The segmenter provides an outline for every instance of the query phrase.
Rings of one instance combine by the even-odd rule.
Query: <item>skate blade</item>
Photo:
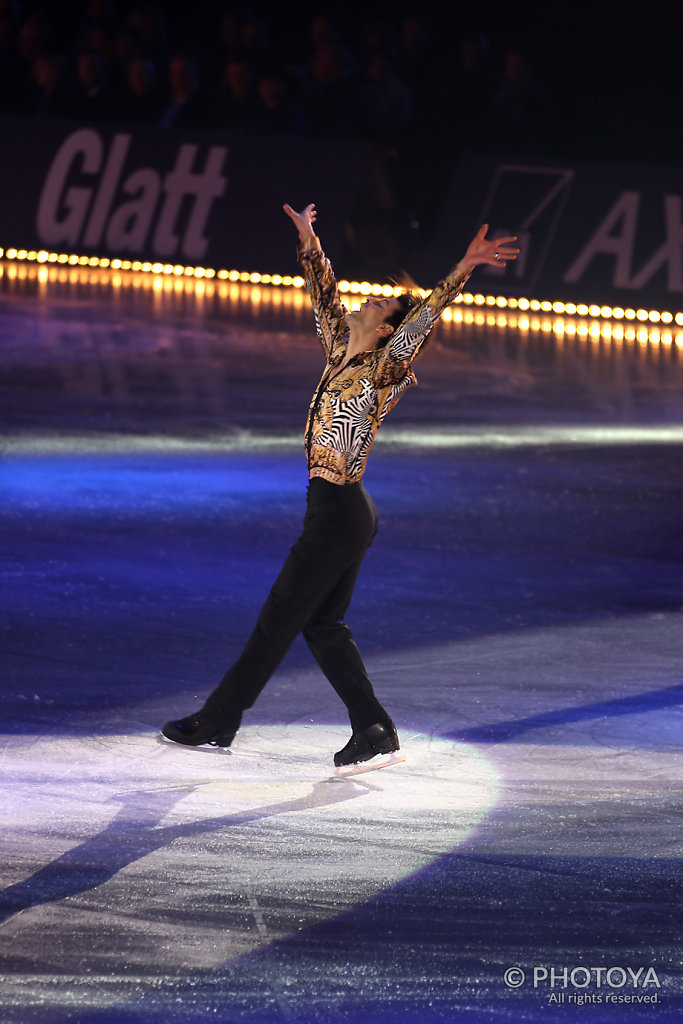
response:
[[[406,756],[399,752],[394,752],[389,754],[379,755],[369,761],[355,763],[348,765],[335,767],[333,771],[334,775],[338,777],[349,777],[402,763],[406,761]]]

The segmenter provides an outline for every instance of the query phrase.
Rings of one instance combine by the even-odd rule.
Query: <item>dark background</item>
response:
[[[439,206],[437,200],[458,156],[465,151],[490,151],[571,159],[678,163],[681,151],[679,120],[681,97],[679,54],[683,12],[680,6],[658,3],[637,7],[611,2],[592,3],[546,0],[521,3],[480,2],[476,4],[358,3],[330,4],[220,3],[215,0],[173,0],[164,3],[106,0],[0,0],[0,113],[142,123],[169,120],[170,68],[175,56],[192,61],[196,88],[192,103],[173,122],[178,127],[220,130],[228,134],[289,134],[319,138],[362,138],[376,145],[391,179],[390,213],[412,231],[428,230]],[[226,63],[238,59],[246,63],[253,106],[236,117],[223,88]],[[133,60],[145,61],[152,83],[152,98],[136,105],[131,99],[128,75]],[[326,45],[336,51],[342,63],[340,79],[322,89],[316,78],[316,57]],[[83,54],[95,55],[101,67],[100,97],[84,97],[78,62]],[[278,78],[285,93],[284,111],[265,110],[259,91],[263,77]],[[57,87],[48,96],[36,80],[36,61],[58,58]],[[385,82],[371,81],[371,65],[378,52],[387,60]]]

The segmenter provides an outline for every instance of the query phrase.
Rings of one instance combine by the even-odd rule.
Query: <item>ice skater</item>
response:
[[[297,212],[286,203],[283,209],[299,231],[298,253],[326,362],[324,373],[311,401],[304,439],[309,477],[303,532],[292,548],[262,608],[254,630],[239,657],[198,712],[163,725],[163,736],[185,745],[211,744],[229,748],[238,732],[244,711],[252,706],[298,634],[302,633],[318,664],[348,710],[352,733],[349,742],[333,756],[336,768],[372,761],[380,755],[394,755],[400,746],[395,724],[374,693],[359,651],[344,620],[365,554],[377,531],[377,511],[362,482],[369,451],[383,419],[407,389],[418,382],[411,365],[441,312],[456,298],[477,264],[495,265],[516,259],[515,237],[486,240],[487,224],[478,231],[462,259],[424,300],[408,289],[397,297],[370,297],[353,313],[342,306],[336,280],[313,227],[317,217],[314,203]]]

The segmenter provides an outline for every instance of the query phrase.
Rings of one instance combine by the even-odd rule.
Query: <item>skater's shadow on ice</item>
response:
[[[478,726],[456,732],[446,734],[448,738],[464,742],[487,743],[500,743],[513,740],[531,730],[553,726],[604,718],[651,712],[679,705],[683,699],[683,685],[679,684],[668,688],[566,708],[557,709],[526,717]]]
[[[122,869],[180,838],[190,838],[214,831],[261,821],[288,812],[308,810],[331,805],[359,797],[369,791],[355,781],[334,779],[316,782],[309,793],[302,797],[241,812],[159,828],[155,827],[181,798],[194,791],[198,787],[186,786],[173,789],[137,791],[123,796],[121,810],[103,831],[71,849],[24,880],[8,887],[0,893],[0,923],[30,907],[57,901],[91,890],[108,881]]]

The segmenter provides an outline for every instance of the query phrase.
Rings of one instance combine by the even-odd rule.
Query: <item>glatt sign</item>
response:
[[[344,234],[370,154],[368,144],[294,137],[229,137],[223,132],[200,132],[153,126],[85,124],[27,118],[0,117],[0,190],[6,199],[0,206],[0,247],[50,250],[101,257],[137,259],[283,274],[297,267],[290,223],[281,211],[284,201],[301,207],[314,198],[325,218],[325,251],[342,270],[338,257]]]
[[[48,169],[38,203],[36,226],[39,239],[45,247],[74,250],[108,250],[122,254],[150,253],[161,258],[200,261],[206,256],[210,240],[207,227],[214,203],[224,195],[228,181],[224,171],[228,150],[226,146],[182,142],[177,146],[173,163],[167,170],[149,166],[130,166],[131,132],[116,132],[108,145],[99,130],[90,127],[76,129],[63,140]]]

